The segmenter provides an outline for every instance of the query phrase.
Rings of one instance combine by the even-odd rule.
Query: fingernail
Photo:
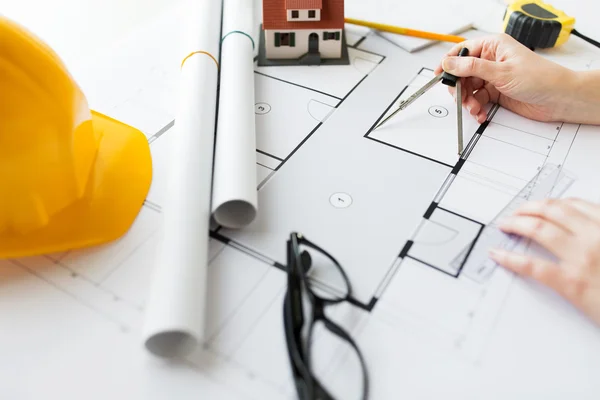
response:
[[[456,61],[455,59],[450,57],[443,60],[442,65],[445,71],[450,72],[452,72],[456,67]]]

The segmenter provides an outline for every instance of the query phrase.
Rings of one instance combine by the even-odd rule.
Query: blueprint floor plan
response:
[[[539,331],[520,326],[529,314],[548,318],[540,327],[552,326],[565,351],[557,350],[556,361],[570,366],[543,372],[574,386],[579,399],[600,387],[591,372],[600,368],[599,332],[559,299],[498,268],[483,277],[462,268],[484,228],[548,162],[573,170],[577,180],[568,194],[600,201],[599,157],[589,157],[590,147],[600,152],[600,130],[596,127],[530,121],[499,107],[489,107],[489,119],[481,125],[464,113],[464,157],[456,154],[456,103],[441,84],[377,130],[373,127],[432,76],[433,68],[449,46],[440,45],[413,56],[378,35],[361,30],[347,30],[351,65],[323,67],[255,67],[259,214],[249,227],[233,231],[213,226],[209,267],[207,341],[194,355],[167,363],[145,355],[139,339],[165,195],[170,143],[178,131],[174,120],[177,98],[177,21],[182,9],[164,15],[110,50],[73,70],[93,108],[138,128],[147,135],[153,155],[154,179],[147,200],[130,232],[115,243],[87,250],[0,262],[0,353],[11,367],[0,369],[0,399],[30,399],[55,390],[64,398],[108,398],[117,394],[131,399],[196,398],[225,399],[295,399],[282,324],[283,297],[286,289],[286,241],[291,231],[298,231],[336,257],[347,272],[354,289],[353,302],[332,310],[331,317],[353,334],[367,360],[374,399],[423,398],[495,398],[488,388],[511,395],[527,393],[550,398],[566,386],[539,378],[526,381],[523,370],[544,363],[542,346],[523,353],[523,369],[508,364],[517,331],[534,343]],[[356,398],[361,382],[352,353],[323,330],[316,331],[314,357],[321,379],[340,398]],[[500,384],[515,367],[521,389],[512,392]],[[327,291],[336,292],[336,281],[318,273],[311,277]],[[538,343],[557,345],[550,334]],[[581,61],[582,68],[590,68],[590,61]]]

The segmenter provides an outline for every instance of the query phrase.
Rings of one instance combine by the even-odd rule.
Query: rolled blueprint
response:
[[[218,224],[228,228],[240,228],[253,221],[257,213],[256,143],[254,102],[254,42],[251,35],[253,31],[253,1],[245,0],[224,0],[224,12],[223,35],[221,51],[221,67],[218,126],[216,139],[213,193],[213,217]]]
[[[156,355],[164,357],[180,356],[189,353],[203,340],[206,294],[212,174],[217,97],[219,46],[221,37],[221,2],[214,0],[193,0],[188,2],[188,22],[181,65],[179,101],[175,123],[173,151],[171,158],[168,196],[163,209],[164,224],[156,256],[156,263],[148,300],[143,334],[146,348]]]

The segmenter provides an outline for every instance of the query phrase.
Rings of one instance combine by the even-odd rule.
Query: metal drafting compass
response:
[[[460,78],[446,72],[442,72],[426,84],[406,100],[402,101],[397,109],[376,126],[375,130],[384,124],[399,112],[405,109],[440,81],[445,85],[453,87],[456,87],[457,120],[458,130],[458,154],[460,155],[463,150],[463,130],[462,107],[462,91]],[[469,52],[467,48],[462,48],[459,54],[460,57],[468,56]]]

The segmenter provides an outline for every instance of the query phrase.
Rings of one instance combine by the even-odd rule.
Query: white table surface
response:
[[[110,46],[146,20],[151,18],[162,10],[181,0],[14,0],[0,0],[0,13],[22,24],[44,39],[61,57],[68,65],[76,62],[80,59],[92,56],[99,47]],[[600,27],[593,17],[600,16],[600,3],[593,0],[553,0],[553,4],[576,16],[578,20],[577,26],[583,33],[600,40]],[[478,0],[477,5],[493,15],[501,0]],[[501,23],[491,23],[486,27],[487,31],[496,31]],[[35,381],[29,384],[35,385]]]
[[[109,46],[137,26],[167,8],[182,0],[0,0],[0,14],[19,22],[46,41],[61,57],[68,65],[91,55],[100,47]],[[589,0],[553,0],[548,2],[577,18],[576,26],[581,32],[600,41],[600,24],[596,21],[600,13],[600,2]],[[506,0],[463,0],[481,9],[481,19],[476,23],[478,27],[489,32],[495,32],[501,29],[502,8]],[[405,1],[410,5],[410,0],[397,0]]]
[[[0,14],[19,23],[37,35],[53,48],[68,65],[84,58],[90,57],[100,47],[109,46],[145,21],[151,18],[162,10],[177,4],[179,0],[0,0]]]

